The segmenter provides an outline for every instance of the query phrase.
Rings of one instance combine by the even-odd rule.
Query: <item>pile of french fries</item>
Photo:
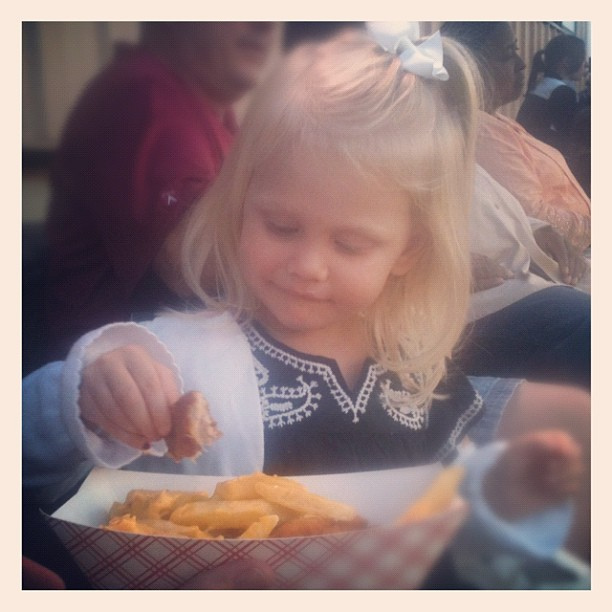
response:
[[[204,492],[135,489],[129,492],[124,502],[115,502],[110,509],[108,522],[102,528],[133,533],[202,539],[259,539],[275,537],[299,537],[367,528],[367,523],[352,506],[313,493],[293,479],[256,472],[252,474],[218,482],[212,496]],[[463,472],[461,468],[453,467],[444,469],[425,494],[398,518],[397,524],[405,524],[426,518],[447,509],[456,494]]]

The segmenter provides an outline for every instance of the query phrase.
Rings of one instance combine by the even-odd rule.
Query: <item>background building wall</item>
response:
[[[22,222],[27,223],[40,223],[46,216],[49,194],[48,172],[52,152],[58,142],[64,123],[71,108],[85,85],[111,58],[114,45],[119,41],[134,41],[138,38],[139,24],[134,22],[23,22],[22,27]]]
[[[89,79],[96,74],[111,57],[115,43],[119,41],[134,41],[138,38],[139,24],[134,22],[24,22],[22,31],[23,73],[23,146],[30,149],[41,150],[53,148],[57,143],[68,112]]]

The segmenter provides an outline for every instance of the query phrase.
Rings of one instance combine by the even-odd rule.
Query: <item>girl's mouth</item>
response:
[[[295,299],[313,302],[325,302],[329,301],[327,297],[323,296],[320,292],[304,290],[290,288],[278,287],[282,292]]]

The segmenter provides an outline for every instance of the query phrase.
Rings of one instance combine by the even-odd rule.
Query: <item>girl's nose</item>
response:
[[[303,280],[320,282],[326,280],[328,275],[328,267],[323,250],[319,247],[312,245],[300,245],[295,248],[288,262],[287,269],[290,274]]]

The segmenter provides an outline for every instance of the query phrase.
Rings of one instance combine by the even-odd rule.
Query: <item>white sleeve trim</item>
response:
[[[176,377],[181,390],[183,385],[179,370],[171,354],[155,335],[139,324],[130,322],[110,324],[83,336],[72,348],[65,362],[61,382],[61,414],[67,429],[77,448],[89,459],[99,466],[110,468],[120,468],[142,455],[140,451],[122,443],[97,434],[85,427],[80,417],[79,400],[82,369],[104,353],[119,347],[130,344],[136,344],[143,347],[157,360],[171,369]],[[162,441],[154,444],[150,452],[157,455],[163,454],[167,448]]]

